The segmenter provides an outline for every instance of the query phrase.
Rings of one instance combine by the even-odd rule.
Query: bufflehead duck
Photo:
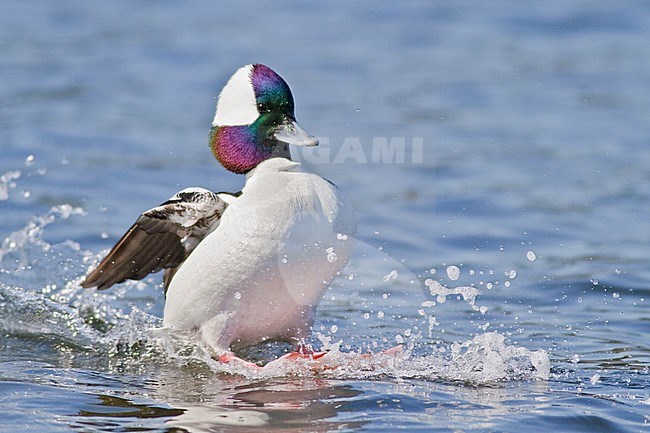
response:
[[[315,146],[319,141],[304,131],[295,120],[293,96],[286,82],[274,71],[262,64],[249,64],[237,70],[220,93],[209,138],[211,150],[218,161],[229,171],[246,175],[245,187],[238,193],[216,193],[197,187],[184,189],[160,205],[144,212],[101,262],[82,282],[82,286],[104,289],[128,279],[139,280],[154,272],[164,270],[163,278],[166,295],[163,323],[165,328],[202,344],[216,358],[226,363],[236,359],[232,351],[266,340],[284,340],[294,342],[297,353],[315,357],[304,342],[309,335],[316,307],[331,282],[346,264],[353,249],[356,221],[352,207],[334,184],[292,161],[288,145]]]

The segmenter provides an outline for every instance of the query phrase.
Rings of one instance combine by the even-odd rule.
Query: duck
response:
[[[212,357],[222,362],[246,361],[234,354],[245,348],[267,341],[291,342],[293,351],[284,356],[322,356],[324,352],[315,352],[308,343],[317,307],[331,283],[347,264],[353,251],[357,224],[353,206],[335,184],[311,171],[291,157],[290,146],[317,147],[318,139],[305,131],[296,121],[293,95],[286,81],[268,66],[256,63],[242,66],[229,78],[219,95],[209,137],[209,146],[214,156],[227,171],[245,175],[245,183],[240,192],[215,192],[199,187],[185,188],[163,203],[144,212],[81,283],[82,287],[103,290],[127,280],[139,280],[162,270],[165,301],[162,327],[167,331],[204,347]]]

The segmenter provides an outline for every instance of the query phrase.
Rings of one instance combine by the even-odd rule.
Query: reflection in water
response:
[[[223,426],[228,426],[228,431],[243,431],[249,428],[267,426],[285,431],[302,431],[307,427],[312,431],[327,431],[344,428],[361,427],[365,422],[344,422],[335,420],[340,410],[346,406],[345,402],[362,394],[349,385],[340,385],[330,381],[293,379],[284,381],[247,382],[243,379],[213,375],[206,377],[201,373],[193,377],[168,370],[170,378],[163,373],[163,380],[153,384],[152,395],[160,403],[143,404],[121,397],[100,395],[98,404],[78,412],[74,426],[82,430],[90,426],[97,427],[110,431],[114,428],[122,430],[128,418],[132,427],[143,431],[159,429],[162,423],[166,427],[193,433],[223,431]],[[154,426],[142,421],[154,418],[167,418]]]
[[[168,408],[157,405],[143,404],[139,404],[127,399],[115,396],[99,395],[99,403],[95,405],[89,410],[80,410],[71,425],[72,427],[84,430],[88,427],[97,427],[105,430],[112,431],[111,427],[123,427],[128,423],[124,420],[132,419],[131,424],[138,424],[138,420],[157,418],[171,417],[183,415],[183,409]]]
[[[114,396],[100,395],[99,398],[101,402],[96,411],[84,410],[80,411],[79,415],[86,417],[124,417],[147,418],[154,418],[179,415],[184,411],[179,409],[166,408],[155,406],[142,404],[138,404],[126,399]]]
[[[342,405],[341,401],[362,394],[348,385],[340,385],[320,380],[290,380],[243,384],[234,387],[228,395],[227,402],[221,405],[208,405],[184,406],[185,412],[167,421],[168,426],[181,427],[193,433],[214,431],[215,426],[223,425],[249,427],[267,425],[287,431],[303,431],[306,426],[312,431],[328,431],[348,427],[357,427],[364,424],[359,422],[349,423],[335,420]]]
[[[220,431],[219,426],[260,427],[267,425],[271,419],[269,415],[261,411],[249,410],[228,410],[219,407],[201,406],[192,406],[185,409],[184,413],[168,420],[165,425],[172,427],[180,428],[192,433],[199,433],[216,431]]]
[[[212,371],[204,365],[183,366],[158,366],[142,386],[140,395],[118,396],[98,394],[98,402],[88,405],[73,416],[73,426],[83,431],[91,426],[106,431],[123,431],[128,430],[149,431],[166,429],[194,433],[225,431],[242,432],[254,429],[292,432],[305,430],[319,432],[367,427],[369,423],[379,420],[403,426],[439,425],[440,420],[445,420],[445,425],[464,426],[468,416],[475,418],[475,424],[490,428],[494,427],[494,420],[508,415],[514,409],[506,403],[530,395],[536,403],[527,405],[524,410],[545,410],[549,403],[543,397],[548,391],[546,383],[508,382],[480,386],[418,380],[349,381],[288,377],[265,380],[253,380]]]
[[[324,382],[307,384],[301,381],[271,384],[253,384],[243,387],[244,391],[237,392],[231,396],[232,403],[224,406],[187,406],[183,414],[174,417],[166,422],[166,425],[183,428],[193,433],[215,431],[215,427],[223,425],[247,427],[267,425],[287,431],[301,431],[307,426],[312,431],[328,431],[348,427],[356,427],[364,424],[357,422],[353,424],[333,421],[341,405],[339,400],[356,396],[361,393],[348,386],[331,385]]]

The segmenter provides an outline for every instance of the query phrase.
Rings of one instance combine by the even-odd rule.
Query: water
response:
[[[426,431],[639,432],[650,425],[649,265],[650,157],[650,101],[650,8],[646,3],[518,2],[496,4],[421,2],[376,5],[368,2],[315,4],[109,3],[30,3],[6,1],[0,21],[0,240],[0,431],[84,431]],[[316,318],[314,344],[327,347],[341,368],[316,374],[304,362],[256,374],[218,365],[198,349],[181,345],[158,332],[164,299],[158,276],[99,293],[78,288],[79,281],[142,211],[189,185],[237,191],[243,180],[220,169],[208,152],[207,135],[217,93],[226,78],[239,66],[252,61],[266,63],[285,77],[293,89],[300,123],[324,142],[320,153],[300,155],[313,169],[336,182],[353,200],[360,220],[359,247],[350,265],[326,295]],[[404,164],[386,154],[373,160],[373,148],[404,139]],[[400,343],[406,352],[394,357],[359,358],[356,352],[378,351]],[[271,358],[283,349],[271,346],[251,355]]]

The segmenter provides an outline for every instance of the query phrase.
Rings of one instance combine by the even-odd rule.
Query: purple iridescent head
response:
[[[237,173],[245,173],[256,167],[260,162],[273,157],[284,157],[290,159],[289,144],[308,146],[318,145],[318,140],[304,131],[295,121],[293,97],[287,83],[274,71],[262,64],[251,64],[238,69],[228,81],[220,94],[210,136],[210,145],[214,155],[227,170]]]

